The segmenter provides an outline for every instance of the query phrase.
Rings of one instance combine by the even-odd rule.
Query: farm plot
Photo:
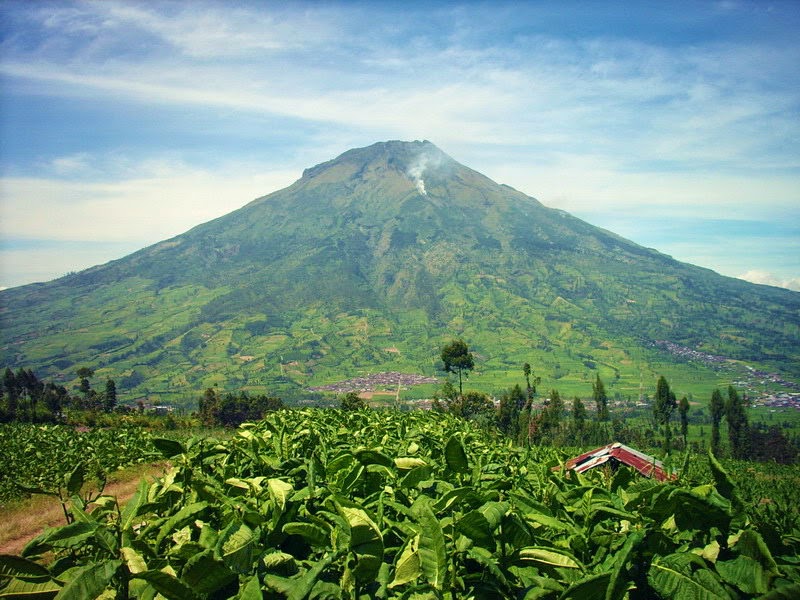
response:
[[[0,557],[1,594],[67,598],[108,596],[148,598],[325,598],[749,598],[771,593],[772,598],[796,597],[800,591],[798,523],[776,535],[765,535],[753,522],[730,477],[714,458],[709,461],[708,480],[663,484],[641,478],[622,468],[615,473],[567,474],[558,468],[564,457],[549,448],[519,449],[446,414],[317,410],[278,411],[259,423],[243,425],[231,440],[155,441],[175,468],[152,484],[143,483],[124,509],[111,497],[98,499],[92,510],[77,497],[72,500],[70,525],[46,532],[30,543],[19,557]],[[38,560],[50,552],[57,558],[45,568]]]
[[[68,494],[66,487],[70,475],[80,466],[86,475],[85,480],[94,478],[101,484],[108,473],[125,466],[153,461],[161,457],[152,442],[152,435],[138,428],[91,429],[82,431],[69,426],[57,425],[5,424],[0,427],[0,504],[30,493],[42,493],[58,495],[60,491]]]

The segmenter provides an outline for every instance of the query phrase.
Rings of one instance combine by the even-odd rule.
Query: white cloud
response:
[[[235,210],[251,200],[290,184],[301,175],[296,171],[258,171],[254,166],[222,168],[214,173],[161,161],[152,161],[148,164],[138,164],[141,175],[112,181],[98,180],[93,181],[52,178],[2,178],[0,182],[0,236],[6,239],[57,240],[66,241],[137,242],[143,246],[181,233],[193,226]]]
[[[789,279],[779,277],[771,273],[760,270],[750,270],[742,274],[738,275],[738,278],[754,283],[782,287],[797,291],[800,291],[800,277],[789,278]]]
[[[86,153],[79,153],[71,155],[53,158],[51,164],[54,171],[61,175],[71,175],[85,172],[88,168],[89,155]]]
[[[798,76],[799,49],[766,38],[674,45],[617,36],[572,37],[544,31],[531,19],[524,35],[497,35],[518,17],[517,7],[481,10],[441,7],[422,15],[412,9],[387,13],[346,4],[306,5],[301,9],[209,2],[185,4],[106,1],[55,5],[31,10],[36,36],[18,30],[4,41],[0,72],[6,76],[8,94],[17,86],[56,99],[100,98],[123,111],[129,105],[211,109],[210,114],[264,116],[294,132],[296,164],[264,176],[252,163],[231,167],[239,157],[220,159],[217,167],[194,168],[181,157],[131,163],[122,140],[116,154],[101,160],[89,148],[42,160],[41,173],[3,180],[0,233],[26,237],[45,235],[60,239],[133,239],[143,229],[154,242],[239,206],[253,197],[289,184],[305,168],[354,146],[389,138],[430,139],[455,159],[556,207],[587,216],[615,213],[655,218],[724,216],[735,219],[800,219],[799,153],[793,151],[800,136]],[[31,213],[45,224],[37,234],[26,216]]]
[[[272,5],[268,10],[248,9],[229,3],[212,2],[172,3],[135,3],[104,0],[100,2],[48,7],[39,12],[42,23],[52,34],[87,36],[85,49],[110,51],[121,46],[141,51],[143,37],[152,47],[155,40],[159,40],[184,56],[200,59],[246,56],[258,52],[302,48],[323,43],[336,33],[337,25],[334,12],[318,8],[302,11],[282,10]]]

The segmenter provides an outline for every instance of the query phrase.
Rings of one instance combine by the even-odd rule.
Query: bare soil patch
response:
[[[45,528],[58,526],[66,524],[62,506],[58,499],[50,496],[37,495],[30,498],[7,505],[0,516],[0,554],[18,555],[29,541],[41,533]],[[163,475],[169,467],[169,463],[160,462],[152,464],[134,466],[110,474],[102,494],[115,496],[122,505],[135,493],[142,478],[151,479]]]

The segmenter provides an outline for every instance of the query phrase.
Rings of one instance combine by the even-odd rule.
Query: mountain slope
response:
[[[479,355],[479,368],[488,380],[501,380],[528,360],[551,387],[586,385],[596,368],[627,394],[675,361],[653,345],[659,339],[800,376],[800,293],[729,279],[642,247],[539,202],[457,163],[429,142],[388,142],[350,151],[308,170],[291,186],[254,201],[232,213],[122,259],[50,282],[1,291],[2,364],[31,367],[38,373],[72,378],[76,367],[89,364],[135,393],[191,394],[211,384],[287,390],[292,386],[324,383],[365,372],[405,370],[433,375],[440,345],[452,336],[463,336]],[[687,378],[711,384],[721,377],[702,365],[681,366]]]

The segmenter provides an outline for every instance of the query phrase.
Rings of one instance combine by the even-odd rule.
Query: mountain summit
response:
[[[702,356],[724,356],[800,377],[800,294],[723,277],[708,270],[683,263],[591,225],[461,165],[431,143],[390,141],[352,150],[308,170],[291,186],[253,201],[238,210],[124,258],[44,284],[35,284],[0,292],[2,364],[33,368],[39,375],[73,378],[76,367],[89,366],[138,394],[191,395],[215,383],[221,387],[284,391],[384,370],[433,375],[440,347],[452,337],[463,337],[477,354],[485,385],[512,379],[527,361],[550,387],[586,386],[596,370],[622,394],[637,394],[642,380],[675,367],[675,358],[663,349],[681,347]],[[704,364],[687,364],[679,370],[697,381],[715,382],[720,377]]]

